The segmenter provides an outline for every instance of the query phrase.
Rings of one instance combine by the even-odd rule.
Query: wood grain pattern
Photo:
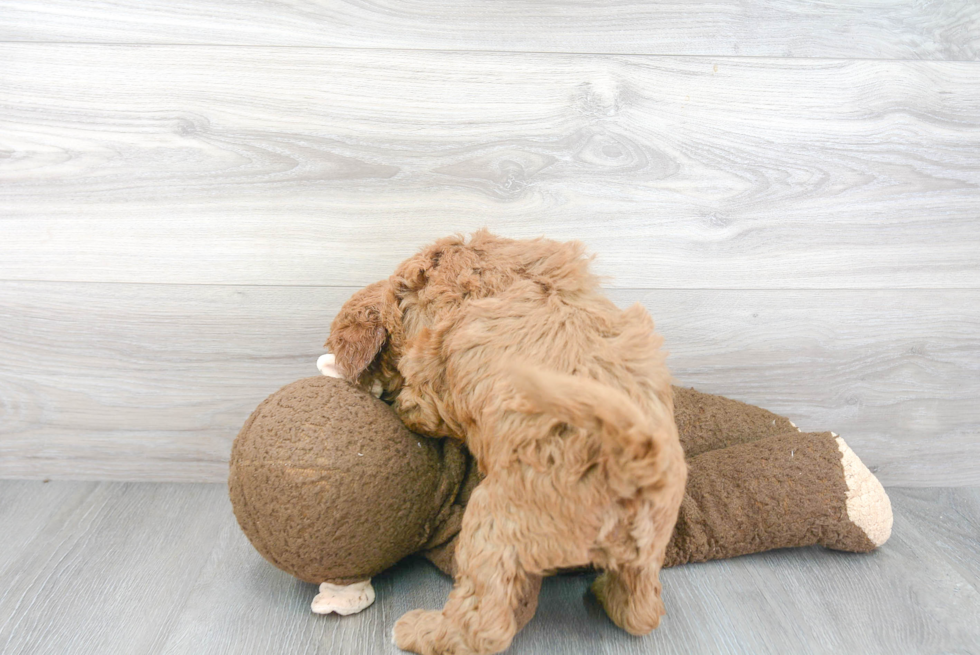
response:
[[[257,402],[282,385],[311,374],[334,313],[355,288],[65,284],[8,282],[0,284],[0,411],[0,477],[215,481],[225,478],[231,441]],[[617,290],[610,293],[621,307],[640,300],[652,313],[671,350],[670,364],[678,382],[750,402],[787,415],[805,429],[839,431],[887,485],[977,485],[980,477],[980,291],[779,291]]]
[[[583,239],[599,254],[598,269],[621,288],[936,288],[980,286],[980,92],[978,63],[685,58],[210,47],[131,47],[1,44],[0,169],[0,279],[169,283],[361,285],[382,277],[422,243],[448,233],[487,225],[506,235]]]
[[[451,582],[423,560],[408,560],[374,579],[378,601],[364,612],[350,617],[315,616],[307,609],[316,589],[273,568],[254,551],[235,524],[224,485],[0,482],[0,497],[16,501],[20,511],[0,534],[0,555],[14,564],[0,568],[0,650],[9,655],[49,652],[145,653],[149,654],[282,653],[345,655],[398,652],[388,638],[394,621],[409,608],[442,606]],[[668,615],[652,635],[635,639],[614,627],[587,591],[590,574],[546,579],[536,617],[516,638],[508,653],[570,655],[585,652],[609,655],[667,654],[850,653],[882,654],[932,652],[969,653],[980,639],[980,595],[975,554],[980,548],[980,489],[891,489],[896,519],[894,534],[881,550],[869,555],[838,553],[817,548],[792,549],[666,570],[662,576]]]
[[[58,512],[25,545],[6,557],[10,563],[2,572],[4,584],[0,588],[0,652],[9,653],[97,652],[102,653],[151,653],[158,649],[181,605],[172,601],[188,596],[211,552],[215,520],[229,504],[218,486],[204,493],[175,485],[135,485],[96,483],[65,485],[3,481],[3,499],[18,500],[36,513]],[[3,543],[19,534],[20,524],[5,524]]]
[[[978,59],[980,55],[980,7],[968,0],[866,2],[858,0],[813,4],[783,0],[762,3],[745,0],[672,0],[653,3],[628,0],[599,3],[546,0],[530,3],[511,0],[487,4],[476,0],[427,0],[408,3],[386,0],[375,2],[277,0],[222,2],[218,0],[138,1],[3,0],[0,4],[0,41],[28,41],[169,44],[232,44],[425,49],[754,56],[926,59]]]

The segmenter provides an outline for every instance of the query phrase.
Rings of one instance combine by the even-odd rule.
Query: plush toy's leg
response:
[[[485,482],[472,493],[456,547],[456,581],[444,609],[440,611],[413,610],[401,617],[394,627],[394,643],[400,648],[425,655],[448,654],[456,655],[497,653],[506,649],[520,626],[518,612],[525,613],[528,599],[536,603],[540,572],[527,572],[522,561],[520,543],[501,529],[503,522],[490,511],[488,498],[493,482]]]
[[[673,537],[667,549],[665,566],[730,557],[778,548],[814,545],[854,552],[867,552],[884,543],[890,533],[892,519],[890,503],[881,485],[839,437],[830,433],[790,433],[708,452],[689,460],[688,484]]]

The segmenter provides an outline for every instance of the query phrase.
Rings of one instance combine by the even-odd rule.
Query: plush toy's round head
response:
[[[340,379],[325,376],[304,379],[283,387],[260,404],[242,428],[233,445],[229,481],[231,501],[240,526],[255,548],[271,563],[306,582],[348,584],[370,578],[410,554],[431,546],[449,514],[466,472],[466,457],[461,445],[450,440],[433,440],[411,433],[384,402]]]

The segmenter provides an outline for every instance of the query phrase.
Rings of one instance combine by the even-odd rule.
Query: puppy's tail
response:
[[[673,462],[681,460],[680,449],[671,409],[656,400],[652,416],[647,416],[623,391],[587,378],[521,366],[512,368],[513,382],[527,404],[520,407],[523,412],[546,414],[573,426],[600,434],[601,453],[613,490],[625,496],[631,496],[640,488],[660,488],[673,472]]]

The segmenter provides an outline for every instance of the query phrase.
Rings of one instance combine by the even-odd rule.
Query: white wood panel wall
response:
[[[318,0],[86,0],[0,0],[0,41],[302,46],[398,49],[696,55],[972,60],[980,59],[980,11],[972,0],[841,0],[819,3],[790,0],[616,0],[596,2],[561,0],[502,0],[490,2],[479,0],[376,0],[369,2]]]
[[[781,2],[468,3],[219,2],[89,2],[0,0],[0,476],[220,481],[233,436],[257,401],[286,382],[311,373],[335,309],[359,286],[387,275],[397,262],[431,238],[486,225],[508,236],[546,235],[587,241],[618,303],[644,302],[666,336],[678,382],[762,405],[792,417],[802,428],[840,431],[888,485],[980,484],[980,6],[972,2],[841,2],[831,6]]]

